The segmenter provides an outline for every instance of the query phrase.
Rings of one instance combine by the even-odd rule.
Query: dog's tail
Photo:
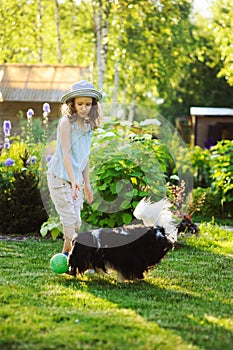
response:
[[[170,209],[172,205],[168,199],[162,199],[158,202],[152,202],[148,199],[143,198],[138,204],[135,209],[133,213],[136,218],[142,220],[145,226],[151,226],[155,227],[158,226],[162,226],[165,230],[167,238],[173,242],[177,241],[177,229],[173,219],[172,213]]]

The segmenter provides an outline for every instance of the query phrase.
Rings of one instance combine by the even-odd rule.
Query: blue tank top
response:
[[[83,183],[83,178],[82,173],[88,162],[90,153],[91,141],[92,131],[90,125],[91,124],[87,124],[85,130],[81,129],[76,121],[71,124],[70,143],[71,141],[71,157],[74,174],[77,181],[81,184]],[[70,181],[69,177],[65,168],[63,160],[63,155],[61,143],[61,137],[59,128],[58,124],[57,133],[57,139],[56,150],[54,154],[48,164],[48,172],[52,173],[57,176],[67,181]]]

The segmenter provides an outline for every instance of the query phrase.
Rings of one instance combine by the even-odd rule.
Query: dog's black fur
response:
[[[132,225],[120,228],[108,229],[103,228],[87,232],[81,232],[73,239],[73,247],[69,255],[68,261],[70,268],[70,273],[75,276],[81,274],[90,269],[94,269],[97,273],[101,270],[106,273],[109,268],[115,270],[118,274],[118,281],[143,279],[146,271],[160,262],[169,250],[173,248],[174,244],[167,236],[163,227],[146,227],[142,225]]]

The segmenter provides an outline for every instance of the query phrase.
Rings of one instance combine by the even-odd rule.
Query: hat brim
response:
[[[88,89],[81,88],[83,89],[71,91],[67,93],[61,97],[61,102],[64,103],[68,100],[77,97],[90,97],[94,98],[98,101],[101,100],[102,96],[102,93],[94,89]]]

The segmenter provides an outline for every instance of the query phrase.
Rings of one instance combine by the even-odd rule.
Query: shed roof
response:
[[[229,108],[213,107],[191,107],[190,110],[190,115],[197,116],[233,116],[233,109]]]
[[[69,91],[72,84],[81,79],[85,79],[89,72],[89,68],[81,66],[61,65],[51,65],[37,64],[33,65],[13,64],[0,65],[0,97],[1,101],[19,101],[58,102],[63,94]]]

